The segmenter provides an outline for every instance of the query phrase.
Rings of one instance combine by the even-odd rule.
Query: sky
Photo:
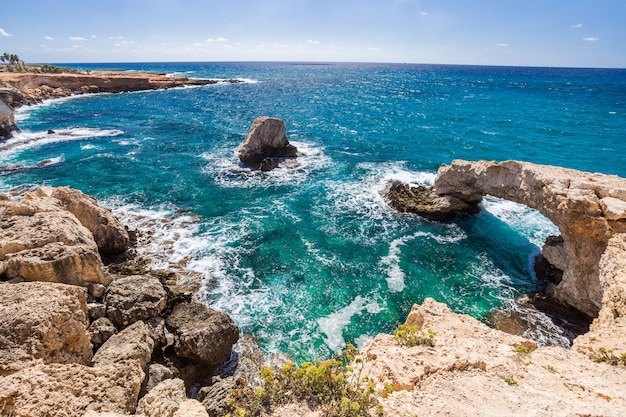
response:
[[[30,63],[132,62],[227,61],[298,61],[387,62],[445,64],[626,68],[626,0],[218,0],[0,0],[0,53],[11,53]]]

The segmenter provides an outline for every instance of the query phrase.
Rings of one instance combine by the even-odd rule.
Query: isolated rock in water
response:
[[[258,117],[253,123],[238,153],[240,161],[247,166],[265,171],[273,169],[278,166],[280,158],[294,157],[298,156],[297,148],[289,143],[286,136],[286,128],[284,123],[281,119],[266,117]]]
[[[166,292],[159,280],[155,277],[144,275],[134,275],[132,276],[124,276],[114,280],[109,286],[105,295],[105,303],[107,306],[107,316],[114,324],[125,326],[134,322],[151,318],[160,314],[166,306],[167,296]]]
[[[92,367],[76,364],[39,364],[6,377],[0,377],[0,411],[2,415],[17,417],[52,416],[81,417],[88,410],[125,414],[134,414],[141,383],[144,375],[138,361],[126,361],[101,367]]]
[[[143,321],[139,321],[123,330],[119,333],[112,336],[101,346],[93,357],[93,362],[94,366],[103,366],[128,360],[137,360],[141,365],[142,369],[145,369],[151,358],[154,346],[154,342],[150,335],[150,328]]]
[[[127,248],[129,244],[129,236],[127,230],[116,217],[114,217],[111,211],[103,207],[99,206],[96,200],[86,195],[80,191],[69,187],[61,187],[57,188],[50,188],[50,195],[59,200],[64,208],[76,216],[83,226],[85,226],[92,234],[100,252],[106,254],[115,254],[124,252]]]
[[[387,200],[390,206],[401,212],[405,212],[414,213],[431,220],[435,220],[439,221],[448,220],[461,213],[473,214],[478,213],[480,209],[477,203],[469,203],[461,199],[451,196],[441,196],[434,192],[432,188],[420,185],[414,186],[397,181],[395,181],[388,186],[382,193],[383,197]]]
[[[61,207],[59,200],[50,197],[43,192],[37,190],[24,194],[20,200],[13,199],[6,195],[0,196],[0,209],[3,215],[0,219],[0,277],[5,279],[22,278],[28,281],[37,281],[56,282],[84,286],[94,283],[108,284],[111,278],[103,272],[103,267],[97,246],[90,231],[83,226],[74,215]]]
[[[178,356],[189,359],[202,361],[209,365],[218,365],[229,359],[233,345],[237,342],[239,335],[238,327],[227,314],[210,309],[204,305],[195,303],[182,303],[177,305],[166,319],[166,326],[175,335],[175,351]]]
[[[61,284],[34,282],[25,282],[17,284],[0,284],[0,375],[5,375],[27,366],[29,361],[40,359],[47,363],[69,363],[74,362],[87,364],[91,361],[92,347],[87,329],[88,323],[87,319],[86,292],[84,288]]]

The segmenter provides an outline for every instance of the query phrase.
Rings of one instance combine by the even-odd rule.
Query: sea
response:
[[[195,299],[232,316],[242,332],[254,335],[266,353],[286,352],[299,361],[328,358],[350,343],[360,346],[380,332],[392,332],[404,320],[414,304],[430,297],[447,304],[455,311],[483,319],[495,309],[516,309],[516,297],[534,291],[536,283],[531,264],[547,236],[558,234],[558,229],[538,212],[511,202],[486,196],[480,213],[446,222],[429,221],[416,215],[396,213],[379,194],[391,180],[431,185],[439,166],[456,160],[522,160],[626,177],[626,69],[595,69],[341,63],[145,63],[59,64],[75,68],[155,71],[175,76],[243,81],[157,91],[74,96],[18,109],[16,116],[21,132],[0,147],[0,166],[23,166],[0,177],[0,191],[41,186],[71,186],[93,196],[139,233],[138,252],[152,259],[154,269],[170,268],[200,283]],[[259,116],[279,117],[286,123],[288,140],[304,155],[265,173],[242,166],[236,153],[254,119]],[[567,344],[548,319],[533,337],[543,343]]]

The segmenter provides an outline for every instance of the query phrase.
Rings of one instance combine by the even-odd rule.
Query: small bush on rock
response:
[[[412,347],[420,345],[430,346],[434,346],[434,338],[437,334],[430,329],[423,331],[419,330],[417,326],[412,326],[405,324],[400,324],[394,332],[393,340],[398,342],[399,345],[403,346]]]
[[[366,378],[363,386],[360,376],[349,364],[354,361],[361,362],[359,358],[354,359],[358,353],[352,344],[347,346],[342,355],[328,360],[318,360],[314,362],[304,362],[299,368],[292,362],[285,365],[278,373],[264,366],[261,371],[263,385],[254,392],[247,385],[233,390],[230,405],[232,411],[229,416],[245,417],[258,416],[263,409],[268,409],[274,406],[292,403],[306,403],[310,406],[319,407],[326,417],[361,417],[370,416],[370,409],[380,410],[373,382]]]

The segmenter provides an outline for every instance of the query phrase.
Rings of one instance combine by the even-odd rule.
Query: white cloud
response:
[[[312,40],[311,39],[307,40],[307,43],[312,44],[319,44],[320,42],[316,40]]]
[[[54,38],[50,36],[44,36],[44,39],[52,41],[53,39],[54,41]]]
[[[3,36],[8,37],[12,36],[12,35],[8,33],[2,28],[0,28],[0,36]]]
[[[597,37],[586,37],[581,40],[588,42],[592,42],[599,41],[599,38]]]
[[[581,23],[573,25],[572,24],[571,28],[583,28],[583,24]]]
[[[206,42],[212,43],[215,42],[227,42],[227,39],[221,36],[220,36],[216,38],[210,38],[205,41]]]
[[[495,45],[498,47],[508,47],[511,45],[507,43],[499,43]]]
[[[97,38],[97,36],[95,35],[91,35],[91,38]]]
[[[88,39],[79,36],[76,36],[68,38],[73,41],[85,41]]]
[[[121,36],[111,36],[107,39],[112,40],[123,40],[124,38],[124,37],[120,35]]]
[[[369,51],[373,51],[375,52],[380,51],[380,48],[372,47],[368,48]]]
[[[421,14],[421,16],[427,16],[428,14],[428,12],[423,11],[419,14]]]

